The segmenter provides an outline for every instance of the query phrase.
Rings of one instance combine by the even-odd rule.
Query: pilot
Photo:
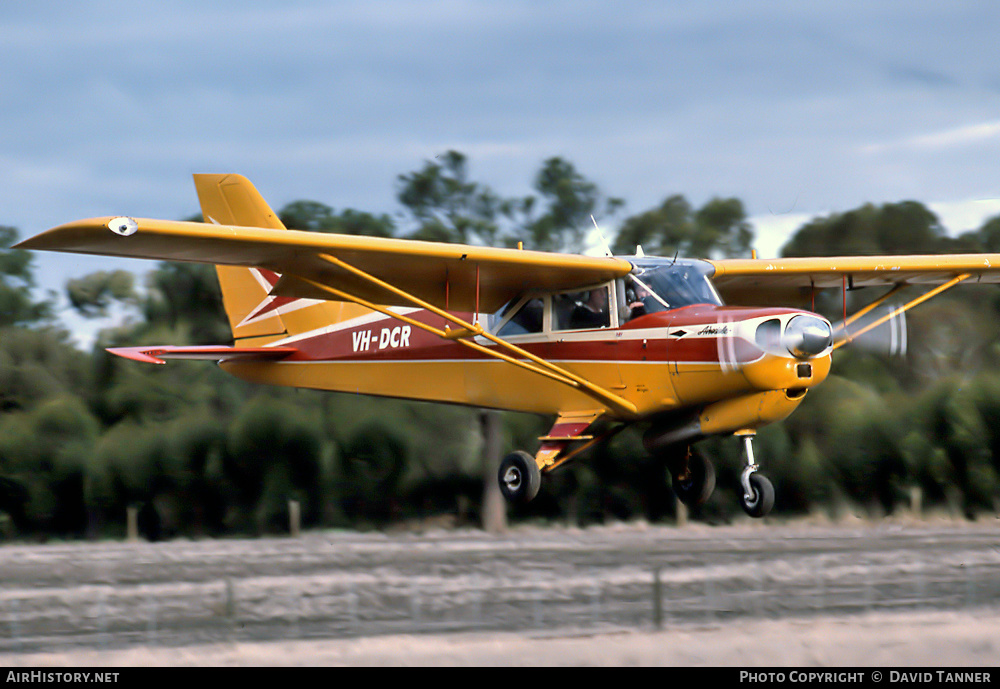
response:
[[[645,315],[658,309],[651,308],[655,300],[646,288],[633,280],[626,292],[626,296],[628,303],[629,312],[628,319],[629,320]]]
[[[607,327],[609,323],[607,293],[606,289],[595,289],[590,291],[586,302],[579,302],[574,309],[570,318],[570,327],[574,329],[579,328],[591,328]]]

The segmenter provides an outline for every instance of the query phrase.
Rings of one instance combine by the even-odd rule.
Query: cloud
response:
[[[928,207],[937,215],[949,235],[955,236],[964,232],[980,228],[987,219],[1000,214],[1000,199],[975,199],[958,201],[929,203]]]
[[[781,248],[788,242],[796,231],[804,225],[822,214],[813,214],[800,213],[796,214],[789,214],[758,216],[749,218],[749,222],[754,226],[755,238],[753,247],[756,251],[759,258],[774,258],[779,256]]]
[[[530,193],[533,176],[545,157],[562,155],[609,195],[624,197],[635,214],[679,192],[698,206],[714,196],[739,196],[752,214],[809,212],[903,199],[949,199],[995,195],[997,122],[996,92],[972,88],[993,76],[995,9],[917,0],[901,8],[853,0],[804,4],[783,0],[742,0],[724,6],[688,0],[659,4],[633,0],[620,3],[457,0],[281,3],[274,0],[129,4],[124,0],[40,0],[35,3],[9,3],[0,17],[0,84],[6,103],[0,118],[0,206],[7,210],[0,224],[17,224],[26,235],[79,216],[123,213],[174,218],[197,210],[189,173],[230,170],[250,176],[274,206],[305,197],[340,207],[390,213],[397,209],[395,179],[452,147],[469,156],[471,178],[506,196]],[[797,220],[761,219],[779,246]],[[58,285],[77,265],[61,264],[51,272]],[[39,256],[39,265],[53,265],[54,257]]]
[[[979,144],[992,140],[1000,141],[1000,120],[991,120],[942,130],[882,143],[867,145],[862,148],[862,153],[873,154],[901,151],[939,151]]]

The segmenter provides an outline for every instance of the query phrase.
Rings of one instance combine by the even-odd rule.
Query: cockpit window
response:
[[[651,313],[667,310],[669,306],[663,299],[654,292],[650,286],[630,274],[624,281],[625,297],[625,306],[628,320]]]
[[[635,261],[636,268],[625,280],[625,299],[628,309],[628,319],[655,312],[697,304],[721,305],[721,300],[708,278],[712,270],[711,265],[698,261],[660,261]]]
[[[565,330],[592,329],[609,327],[611,323],[610,309],[607,285],[586,291],[555,294],[552,298],[553,322],[552,326],[553,330]]]
[[[502,309],[488,318],[488,326],[491,331],[513,312],[512,316],[495,332],[500,337],[543,332],[544,299],[535,297],[526,300],[514,300],[505,305]]]

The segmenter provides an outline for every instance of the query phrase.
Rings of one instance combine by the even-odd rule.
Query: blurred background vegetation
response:
[[[381,528],[410,524],[480,525],[485,499],[479,410],[247,384],[204,362],[171,362],[167,367],[142,365],[109,356],[103,348],[116,345],[225,343],[231,338],[212,266],[161,263],[145,276],[142,288],[128,271],[99,272],[68,281],[65,297],[83,317],[106,317],[112,307],[126,315],[117,326],[103,330],[90,352],[80,350],[55,315],[55,295],[37,297],[29,253],[8,248],[19,238],[15,228],[0,227],[0,537],[24,539],[121,537],[125,533],[125,508],[137,508],[140,531],[148,538],[253,535],[288,531],[288,500],[299,501],[304,527]],[[909,313],[909,353],[894,358],[852,347],[839,351],[829,381],[812,391],[790,419],[761,431],[755,450],[778,495],[775,516],[858,513],[876,518],[904,509],[937,510],[970,519],[1000,513],[1000,293],[995,286],[970,286],[949,292]],[[376,214],[304,200],[287,204],[278,214],[292,229],[466,242],[564,251],[581,249],[593,216],[620,224],[614,252],[691,256],[749,256],[754,233],[739,198],[715,198],[696,209],[680,194],[667,195],[660,206],[624,217],[625,201],[607,196],[563,158],[544,161],[526,198],[506,198],[469,178],[467,157],[452,150],[395,180],[401,212]],[[676,508],[666,467],[643,452],[639,429],[626,431],[548,476],[535,502],[507,509],[511,518],[585,525],[620,519],[673,520]],[[919,202],[905,201],[820,217],[801,227],[782,249],[785,256],[1000,251],[1000,216],[959,237],[948,237],[935,215]],[[714,437],[698,446],[717,465],[717,493],[692,517],[716,523],[741,518],[736,496],[743,459],[737,440]],[[502,415],[501,450],[534,449],[553,419],[510,413]],[[818,296],[816,309],[836,319],[842,307],[841,293]],[[849,309],[878,296],[861,290],[849,293]]]

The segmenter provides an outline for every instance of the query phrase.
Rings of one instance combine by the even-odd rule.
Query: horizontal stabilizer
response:
[[[299,351],[293,347],[253,347],[241,348],[219,345],[209,345],[207,346],[148,346],[108,348],[108,352],[125,358],[146,363],[165,364],[164,359],[179,359],[225,361],[268,361],[282,359]]]

